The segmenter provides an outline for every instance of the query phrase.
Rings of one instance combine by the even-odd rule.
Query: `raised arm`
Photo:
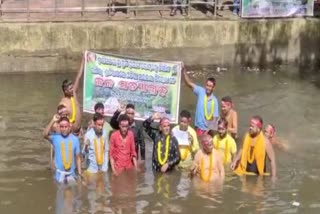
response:
[[[85,60],[84,55],[83,55],[79,71],[78,72],[76,78],[74,82],[73,90],[74,96],[75,96],[79,88],[80,82],[80,80],[83,74],[84,68],[84,64]]]
[[[143,126],[146,132],[150,137],[153,141],[155,141],[157,134],[160,131],[151,127],[151,123],[156,119],[159,119],[159,114],[155,113],[155,114],[147,119],[143,122]]]
[[[59,119],[59,115],[55,114],[48,125],[46,127],[43,132],[43,135],[45,139],[50,140],[50,133],[53,126]]]
[[[187,73],[187,71],[184,65],[182,65],[182,72],[183,78],[188,87],[191,87],[189,88],[194,89],[195,87],[195,85],[191,80]]]
[[[116,130],[120,129],[119,128],[118,118],[121,112],[120,110],[116,110],[111,118],[110,123],[111,127]]]

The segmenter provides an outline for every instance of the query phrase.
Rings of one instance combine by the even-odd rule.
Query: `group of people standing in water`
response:
[[[172,128],[169,118],[161,117],[159,113],[154,113],[151,117],[140,123],[134,119],[135,111],[135,106],[129,102],[126,106],[120,106],[108,123],[104,115],[105,110],[103,103],[96,103],[92,120],[88,122],[88,127],[85,133],[82,127],[82,116],[77,94],[84,67],[84,60],[82,60],[81,66],[74,83],[68,80],[63,81],[62,88],[64,95],[59,104],[56,113],[44,131],[44,137],[51,142],[51,167],[55,173],[55,181],[59,183],[71,183],[77,180],[85,180],[91,174],[104,173],[111,169],[112,173],[116,176],[127,170],[135,170],[142,173],[145,164],[146,154],[144,133],[148,134],[153,141],[152,158],[152,168],[154,172],[165,173],[178,168],[188,171],[191,177],[198,177],[205,182],[223,181],[226,171],[232,171],[239,175],[256,175],[261,176],[270,175],[273,179],[276,178],[276,163],[273,145],[286,148],[275,136],[275,127],[271,125],[264,126],[261,116],[251,116],[248,132],[245,134],[241,149],[237,150],[238,134],[238,116],[233,104],[231,97],[227,96],[222,98],[220,103],[213,93],[217,82],[213,77],[206,80],[204,87],[197,85],[190,79],[184,66],[182,66],[182,74],[184,81],[197,97],[197,101],[194,122],[195,129],[191,127],[192,117],[188,110],[181,110],[179,117],[179,124]],[[175,137],[176,131],[187,132],[189,145],[179,144],[179,138]],[[270,174],[267,170],[266,163],[270,161]],[[84,173],[82,165],[85,161],[86,168]],[[218,111],[221,105],[221,113]]]

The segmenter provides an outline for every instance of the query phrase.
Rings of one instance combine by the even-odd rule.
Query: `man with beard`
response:
[[[212,130],[216,131],[216,123],[219,116],[219,109],[218,105],[219,105],[217,98],[214,96],[213,92],[216,85],[216,81],[214,77],[207,78],[205,84],[205,88],[197,85],[191,81],[184,66],[183,65],[182,72],[183,76],[186,84],[192,89],[194,93],[197,97],[197,101],[195,117],[195,126],[197,134],[199,137],[208,132],[208,130]]]
[[[180,160],[180,154],[178,142],[176,138],[171,134],[170,121],[168,118],[160,118],[160,114],[156,113],[154,115],[143,122],[143,125],[147,133],[153,141],[152,165],[153,171],[160,172],[164,173],[172,170],[175,166],[179,164]],[[160,119],[160,127],[159,131],[152,128],[151,123],[155,120],[157,120]]]
[[[119,175],[123,170],[131,170],[134,166],[136,170],[139,171],[137,163],[137,158],[134,141],[134,137],[132,132],[129,128],[129,118],[125,115],[120,115],[118,120],[119,122],[119,130],[115,131],[111,134],[110,141],[110,159],[112,170],[115,175]]]
[[[133,132],[134,136],[135,145],[136,153],[139,157],[139,149],[140,151],[140,158],[143,162],[145,159],[145,144],[142,127],[136,123],[138,122],[134,120],[135,112],[135,106],[132,104],[127,104],[125,108],[125,116],[126,114],[129,120],[129,127],[132,132]],[[110,121],[110,124],[113,129],[118,130],[119,128],[119,124],[118,120],[119,116],[121,113],[121,108],[119,108],[114,114]]]
[[[223,164],[231,164],[231,163],[235,156],[237,151],[237,148],[235,140],[228,134],[228,122],[224,119],[220,119],[218,122],[218,134],[215,135],[213,139],[214,146],[216,150],[220,152],[221,156],[222,156]]]
[[[275,156],[273,148],[270,142],[267,137],[265,137],[262,130],[263,126],[263,119],[259,116],[253,116],[250,121],[249,132],[245,136],[242,149],[240,150],[232,164],[231,167],[235,172],[238,176],[245,175],[260,175],[258,176],[269,175],[266,172],[266,164],[267,158],[270,162],[271,170],[271,174],[273,181],[276,177],[276,167]]]
[[[193,164],[191,171],[191,174],[200,177],[203,181],[208,182],[222,182],[225,176],[225,174],[221,156],[219,152],[218,151],[214,149],[212,142],[212,136],[206,134],[202,136],[201,141],[202,149],[197,152],[194,159]]]
[[[85,135],[85,141],[84,148],[85,150],[88,154],[88,165],[87,172],[92,173],[96,173],[100,171],[105,172],[108,170],[108,137],[108,133],[103,129],[104,123],[104,116],[98,113],[96,113],[93,117],[93,121],[94,125],[93,128],[89,129]]]
[[[77,167],[78,175],[82,177],[81,164],[80,148],[80,144],[79,140],[75,135],[71,134],[71,125],[69,119],[66,117],[61,117],[60,120],[58,115],[54,115],[53,119],[51,121],[45,129],[44,132],[44,137],[50,141],[54,148],[55,180],[59,183],[66,183],[64,184],[75,182],[76,178],[76,170]],[[60,133],[55,133],[50,135],[50,131],[54,123],[59,122]]]

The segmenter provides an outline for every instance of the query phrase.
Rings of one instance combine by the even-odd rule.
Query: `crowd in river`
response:
[[[135,106],[129,103],[125,106],[121,105],[108,123],[104,116],[105,108],[102,103],[97,103],[94,107],[95,113],[85,133],[82,127],[82,116],[77,93],[83,72],[84,62],[83,59],[75,81],[64,80],[62,84],[63,96],[52,119],[44,131],[44,136],[51,144],[51,167],[54,172],[55,182],[67,184],[79,181],[85,182],[89,176],[98,173],[104,173],[111,169],[113,175],[117,176],[128,170],[143,173],[144,165],[150,164],[155,173],[165,173],[179,168],[189,172],[190,178],[197,177],[204,182],[221,183],[224,179],[226,171],[231,171],[240,176],[248,175],[259,176],[270,176],[272,180],[276,179],[276,166],[275,153],[273,147],[286,148],[275,135],[275,127],[270,124],[264,126],[262,118],[257,115],[250,117],[248,131],[244,135],[241,149],[237,149],[238,135],[238,116],[230,96],[223,97],[220,102],[213,93],[217,82],[213,77],[207,78],[203,87],[195,84],[188,76],[186,68],[182,66],[182,74],[184,81],[193,92],[197,98],[193,129],[192,124],[192,116],[188,110],[181,110],[179,117],[179,124],[172,128],[169,118],[162,117],[159,113],[155,113],[141,124],[135,120]],[[144,133],[148,134],[153,141],[152,158],[152,163],[146,162],[146,154]],[[176,135],[187,132],[187,143],[178,142],[181,138]],[[82,165],[84,161],[86,166],[84,172]]]

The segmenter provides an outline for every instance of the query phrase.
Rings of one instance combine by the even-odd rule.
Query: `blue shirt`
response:
[[[103,129],[102,132],[102,136],[98,137],[97,136],[93,127],[85,134],[85,143],[88,144],[88,161],[89,163],[87,171],[91,173],[96,173],[100,170],[104,172],[108,170],[108,158],[109,160],[108,154],[109,150],[108,139],[108,133],[107,131]],[[101,138],[102,138],[104,145],[103,158],[103,162],[101,166],[98,166],[97,159],[96,160],[94,141],[96,138],[97,148],[97,154],[101,154],[100,148]]]
[[[54,149],[54,161],[56,169],[55,178],[58,182],[62,182],[60,180],[60,172],[58,171],[66,171],[64,168],[63,163],[61,151],[61,145],[64,144],[64,147],[65,151],[64,151],[67,164],[69,161],[69,154],[68,150],[69,146],[69,143],[71,143],[72,151],[72,157],[71,155],[72,161],[70,170],[68,170],[69,173],[70,172],[73,177],[77,177],[75,172],[76,168],[76,155],[80,155],[80,143],[78,137],[72,134],[70,134],[66,137],[64,137],[60,134],[54,134],[50,136],[51,140],[51,144],[53,145]]]
[[[207,123],[205,118],[204,105],[204,101],[206,94],[205,88],[195,85],[193,92],[197,97],[197,101],[195,117],[195,127],[196,127],[202,130],[207,130]],[[209,98],[208,96],[207,109],[207,114],[209,115],[211,111],[212,100],[214,103],[214,108],[213,117],[219,117],[219,104],[217,98],[212,94]]]

